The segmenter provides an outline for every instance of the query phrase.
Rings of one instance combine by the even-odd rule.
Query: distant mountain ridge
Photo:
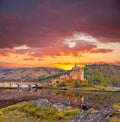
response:
[[[55,68],[42,67],[38,67],[36,68],[13,68],[9,69],[5,68],[0,68],[0,81],[30,81],[47,82],[51,80],[52,79],[60,77],[62,75],[69,75],[71,71],[71,70],[66,71],[61,69]],[[84,67],[85,79],[91,84],[99,85],[110,86],[120,86],[120,66],[104,64],[99,64],[101,65],[92,64],[94,65],[87,65]]]
[[[0,81],[31,81],[37,79],[39,77],[46,77],[59,73],[63,72],[64,70],[56,68],[40,67],[36,67],[38,68],[0,68]]]

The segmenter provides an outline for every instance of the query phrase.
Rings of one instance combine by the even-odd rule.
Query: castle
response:
[[[71,79],[75,80],[80,79],[78,80],[84,81],[84,69],[79,67],[78,68],[76,64],[72,69],[72,70],[70,74]]]
[[[79,67],[76,65],[71,69],[70,75],[63,75],[56,79],[54,79],[53,78],[52,83],[59,83],[64,81],[67,82],[72,83],[76,80],[79,80],[84,81],[85,80],[84,77],[84,69]]]

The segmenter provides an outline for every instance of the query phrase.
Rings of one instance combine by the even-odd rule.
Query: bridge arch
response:
[[[20,88],[20,84],[15,82],[12,82],[10,87],[13,88]]]
[[[21,88],[23,88],[24,86],[24,88],[32,86],[29,84],[21,84]]]
[[[16,88],[29,87],[31,89],[32,88],[36,88],[41,87],[41,84],[37,82],[17,82],[11,81],[13,82],[0,82],[0,87],[7,88]]]
[[[38,88],[38,85],[36,84],[32,84],[31,87],[34,88]]]

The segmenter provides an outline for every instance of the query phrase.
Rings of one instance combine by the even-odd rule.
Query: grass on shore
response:
[[[114,115],[112,118],[111,117],[109,122],[120,122],[120,103],[115,103],[117,104],[113,104],[115,105],[113,106],[119,110],[115,113],[115,117]]]
[[[20,122],[60,122],[58,121],[65,122],[69,122],[69,120],[70,120],[81,113],[82,112],[78,109],[68,110],[64,112],[62,111],[54,110],[50,109],[46,109],[42,110],[34,106],[28,102],[23,102],[25,103],[22,103],[10,106],[0,110],[0,122],[17,122],[15,121]]]
[[[48,109],[46,109],[42,110],[38,108],[35,106],[34,106],[29,102],[25,102],[21,103],[4,108],[0,110],[0,122],[68,122],[75,117],[80,114],[81,114],[81,111],[79,109],[75,109],[64,111],[66,112],[56,110]],[[114,103],[114,107],[118,109],[118,110],[113,117],[110,118],[109,122],[120,122],[120,103],[116,103],[115,105]]]
[[[72,85],[74,84],[71,84],[67,83],[66,86],[61,86],[63,85],[60,86],[57,84],[46,85],[45,87],[47,88],[51,88],[55,89],[53,88],[58,89],[70,90],[74,90],[87,91],[104,91],[102,92],[107,91],[109,92],[110,90],[112,92],[113,90],[113,92],[118,90],[108,87],[107,87],[100,85],[88,85],[84,84],[80,86],[76,87]]]

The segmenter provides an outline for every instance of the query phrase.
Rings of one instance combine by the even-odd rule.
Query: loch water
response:
[[[120,92],[102,92],[84,91],[76,91],[62,90],[44,89],[34,89],[30,90],[26,89],[0,89],[0,108],[7,107],[7,106],[15,104],[20,102],[25,101],[36,99],[47,99],[52,103],[62,103],[67,105],[70,106],[79,108],[80,107],[84,104],[84,105],[88,105],[95,108],[100,108],[109,106],[120,102]]]

